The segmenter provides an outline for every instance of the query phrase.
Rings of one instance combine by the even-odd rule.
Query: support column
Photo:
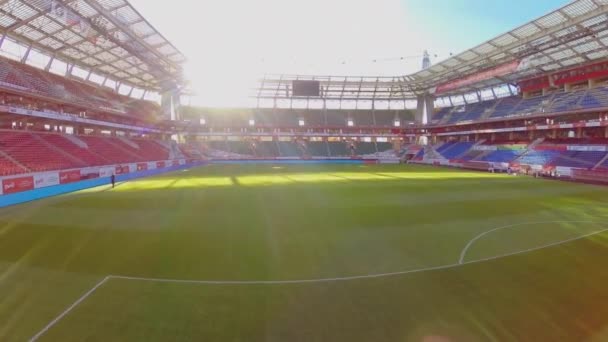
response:
[[[425,107],[425,98],[422,94],[417,97],[417,109],[415,115],[415,123],[418,124],[423,124],[424,115]]]
[[[434,114],[434,99],[432,95],[427,94],[417,96],[417,108],[415,118],[415,122],[418,124],[425,124],[431,121]],[[426,113],[426,118],[425,116]]]

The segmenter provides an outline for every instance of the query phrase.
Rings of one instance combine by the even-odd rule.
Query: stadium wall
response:
[[[182,160],[127,164],[115,166],[92,167],[81,169],[51,172],[5,177],[0,180],[1,185],[0,207],[5,207],[77,191],[110,184],[110,178],[111,174],[116,174],[116,183],[184,169],[205,164],[205,162],[181,159]]]

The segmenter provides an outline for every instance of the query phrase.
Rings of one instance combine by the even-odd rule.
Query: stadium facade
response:
[[[178,105],[185,85],[183,70],[184,56],[125,0],[11,0],[0,3],[0,113],[0,171],[3,195],[121,174],[142,174],[154,170],[161,171],[210,159],[330,160],[337,159],[440,164],[484,170],[515,169],[589,180],[608,180],[608,0],[578,0],[462,53],[410,75],[389,77],[346,76],[268,75],[261,80],[255,94],[258,107],[245,109],[192,108]]]

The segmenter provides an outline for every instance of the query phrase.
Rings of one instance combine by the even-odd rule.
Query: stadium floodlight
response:
[[[400,127],[401,125],[401,124],[400,120],[395,120],[394,123],[394,127]]]
[[[352,119],[348,119],[347,124],[348,127],[353,127],[354,125],[354,121]]]
[[[249,124],[250,126],[254,126],[255,124],[255,120],[253,119],[249,119]]]
[[[206,119],[205,118],[201,118],[200,121],[200,125],[206,125]]]
[[[298,124],[300,126],[305,126],[305,122],[304,119],[299,119]]]

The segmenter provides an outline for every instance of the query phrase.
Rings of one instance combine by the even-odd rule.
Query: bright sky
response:
[[[313,74],[322,75],[403,75],[417,71],[421,66],[421,54],[426,48],[433,56],[434,63],[479,44],[566,4],[566,0],[177,0],[165,1],[131,0],[132,4],[167,38],[175,44],[187,57],[186,76],[196,94],[192,99],[192,105],[231,107],[251,105],[251,90],[265,73]]]

